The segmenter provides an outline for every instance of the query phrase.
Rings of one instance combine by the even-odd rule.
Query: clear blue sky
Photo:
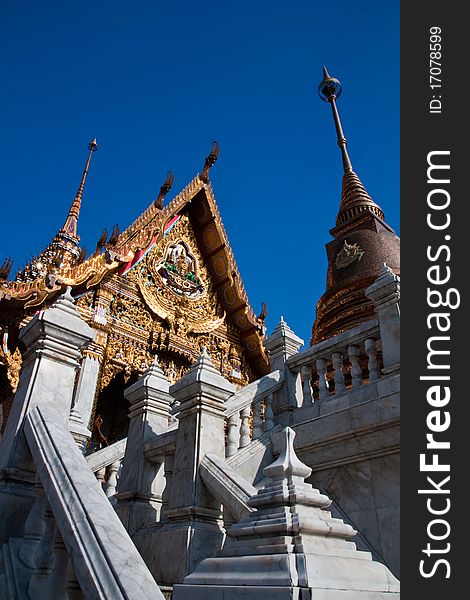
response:
[[[79,227],[82,243],[92,252],[104,226],[110,232],[115,222],[123,229],[150,204],[170,169],[176,177],[168,201],[200,171],[213,139],[220,143],[220,158],[210,173],[214,191],[251,304],[257,312],[263,299],[269,304],[268,331],[272,331],[281,315],[308,344],[317,301],[325,289],[326,263],[324,247],[338,209],[341,185],[341,162],[329,106],[316,96],[323,64],[343,83],[343,94],[338,103],[353,165],[373,199],[384,209],[387,222],[399,233],[399,1],[317,2],[311,0],[231,2],[89,1],[30,1],[0,3],[0,68],[2,73],[0,158],[3,172],[0,181],[1,215],[0,261],[11,254],[15,261],[12,273],[46,245],[63,224],[81,176],[89,141],[96,135],[100,150],[95,154],[85,190]]]

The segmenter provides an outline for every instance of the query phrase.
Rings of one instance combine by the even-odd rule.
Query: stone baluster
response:
[[[54,545],[54,541],[56,530],[56,525],[53,513],[49,505],[46,500],[46,506],[43,514],[44,524],[44,531],[41,540],[37,546],[34,558],[34,563],[35,569],[28,584],[28,597],[37,600],[50,600],[50,593],[49,576],[51,575],[55,562]]]
[[[49,594],[52,590],[54,595],[54,600],[70,600],[66,590],[68,571],[68,566],[70,561],[66,547],[57,525],[56,524],[53,550],[54,554],[54,563],[51,575],[48,580],[48,588]]]
[[[226,453],[226,457],[229,457],[233,455],[237,452],[239,439],[238,436],[238,417],[236,413],[227,418],[227,436]]]
[[[269,394],[265,400],[265,412],[264,431],[269,431],[274,428],[274,416],[272,406],[273,394]]]
[[[351,363],[351,369],[352,387],[354,388],[359,387],[362,383],[362,370],[360,367],[358,358],[359,354],[359,347],[356,345],[349,345],[348,348],[348,353],[349,359]]]
[[[241,424],[240,429],[240,434],[239,447],[242,448],[246,447],[251,441],[250,436],[250,429],[249,422],[251,411],[249,405],[240,411]]]
[[[105,481],[106,471],[106,467],[103,467],[99,469],[99,470],[95,472],[95,476],[98,481],[99,481],[100,485],[103,490],[105,489]]]
[[[260,398],[255,400],[253,404],[253,439],[257,439],[261,437],[263,433],[263,422],[261,416],[261,409],[262,399]]]
[[[329,388],[327,380],[327,360],[320,358],[316,360],[316,367],[318,378],[319,400],[325,400],[329,395]]]
[[[170,454],[166,454],[164,458],[164,470],[165,486],[163,490],[162,495],[161,521],[168,521],[168,512],[169,502],[171,495],[171,491],[173,479],[174,457],[174,453]]]
[[[25,522],[24,532],[24,540],[19,553],[20,560],[30,568],[35,568],[34,555],[37,541],[41,539],[44,534],[45,529],[44,514],[46,503],[46,497],[41,482],[36,475],[35,487],[35,499],[27,518]]]
[[[379,374],[378,364],[376,356],[376,343],[375,339],[371,338],[367,338],[364,343],[365,347],[365,351],[368,357],[368,361],[369,379],[371,383],[378,380],[380,375]]]
[[[304,365],[301,369],[301,374],[303,382],[302,381],[303,395],[303,407],[313,403],[312,386],[311,388],[312,368],[308,365]]]
[[[121,461],[119,460],[111,464],[108,469],[108,474],[109,472],[108,478],[106,484],[105,492],[107,497],[111,497],[116,493],[118,480],[118,472],[120,467]]]
[[[69,562],[67,575],[66,586],[66,591],[68,596],[68,600],[85,600],[79,584],[72,565],[70,561]]]
[[[332,355],[332,362],[334,370],[335,395],[338,395],[344,393],[346,388],[345,387],[344,376],[342,370],[343,362],[343,358],[341,352],[333,352]]]

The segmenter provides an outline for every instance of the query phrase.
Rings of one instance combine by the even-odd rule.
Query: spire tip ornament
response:
[[[346,148],[347,142],[343,132],[341,123],[336,105],[336,100],[342,95],[342,86],[339,80],[330,76],[326,67],[323,67],[323,74],[324,78],[318,87],[318,93],[320,98],[324,101],[330,103],[332,109],[333,117],[337,134],[337,143],[341,150],[344,173],[348,173],[353,171],[352,165]]]
[[[323,70],[323,78],[322,82],[318,85],[318,92],[319,96],[322,100],[326,102],[330,102],[340,97],[342,93],[342,86],[339,80],[330,76],[328,72],[326,67],[324,65]]]

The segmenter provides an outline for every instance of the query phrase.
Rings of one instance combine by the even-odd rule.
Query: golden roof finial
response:
[[[174,177],[171,171],[168,171],[167,176],[163,184],[160,189],[159,194],[157,198],[154,202],[155,207],[161,210],[163,207],[163,201],[165,196],[171,188],[174,181]]]
[[[8,279],[13,263],[12,256],[8,256],[3,262],[0,267],[0,281],[4,281]]]
[[[84,187],[92,155],[98,148],[98,146],[95,137],[88,145],[89,153],[87,161],[82,176],[80,184],[70,209],[62,231],[67,235],[76,239],[79,239],[77,235],[77,225],[81,204]]]
[[[205,162],[202,173],[200,174],[200,178],[204,183],[208,183],[209,174],[209,170],[217,160],[219,153],[219,146],[217,141],[212,141],[212,148],[210,154],[206,157]]]

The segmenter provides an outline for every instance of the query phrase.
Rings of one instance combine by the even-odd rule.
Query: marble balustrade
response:
[[[379,323],[377,319],[373,319],[354,328],[333,337],[294,355],[287,359],[286,364],[291,372],[300,375],[302,386],[302,406],[307,406],[319,401],[330,400],[361,386],[377,381],[381,377],[379,348],[380,334]]]
[[[107,497],[113,499],[118,490],[118,485],[127,442],[127,438],[124,438],[87,456],[86,459],[89,466],[95,475]]]
[[[284,372],[280,370],[274,370],[273,372],[244,387],[231,396],[225,406],[226,426],[226,457],[233,456],[238,450],[248,446],[251,441],[258,439],[266,432],[274,428],[274,416],[272,407],[273,393],[281,388],[284,383]]]

